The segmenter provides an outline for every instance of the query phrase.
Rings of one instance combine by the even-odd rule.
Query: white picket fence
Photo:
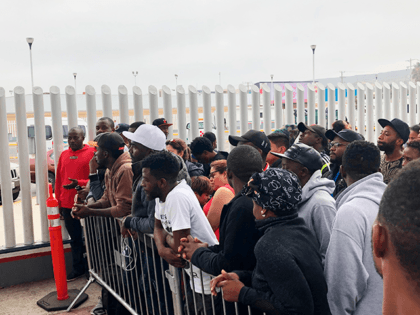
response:
[[[375,143],[381,129],[377,122],[378,118],[400,118],[412,126],[420,121],[420,111],[415,109],[420,106],[420,83],[402,83],[340,84],[336,87],[331,84],[308,85],[306,102],[304,89],[299,83],[295,91],[288,83],[283,88],[279,85],[270,86],[265,84],[260,88],[253,86],[248,90],[246,86],[241,84],[237,89],[231,84],[224,89],[218,85],[212,90],[204,85],[201,91],[190,85],[187,92],[182,86],[177,86],[174,95],[168,86],[164,86],[159,90],[153,86],[149,86],[148,93],[144,95],[139,87],[134,86],[130,97],[125,86],[118,86],[119,123],[130,123],[137,120],[150,122],[159,117],[159,108],[163,108],[163,115],[169,123],[175,123],[170,132],[177,128],[177,137],[186,140],[199,136],[199,119],[203,119],[204,131],[214,131],[213,127],[215,123],[217,139],[224,139],[226,132],[232,136],[250,129],[260,129],[261,123],[266,134],[287,124],[295,124],[294,110],[297,110],[297,122],[305,121],[306,109],[308,124],[314,124],[317,110],[320,125],[331,126],[338,110],[338,119],[346,119],[368,140]],[[38,154],[36,165],[39,175],[37,181],[40,209],[41,234],[35,237],[33,225],[26,116],[25,90],[21,87],[15,87],[13,100],[16,116],[16,125],[10,126],[7,121],[5,89],[0,88],[0,151],[1,175],[0,182],[2,189],[4,243],[0,245],[8,248],[16,246],[15,229],[23,229],[24,245],[31,245],[36,241],[49,242],[46,205],[45,201],[47,197],[47,163],[45,154]],[[45,152],[44,100],[48,98],[51,105],[55,166],[63,149],[62,122],[62,98],[58,87],[52,86],[46,96],[41,88],[35,87],[32,92],[35,123],[36,152]],[[15,227],[9,165],[8,133],[16,131],[21,182],[21,193],[23,217],[23,226]],[[88,140],[94,140],[97,115],[97,97],[95,89],[88,85],[85,90],[85,106],[87,114],[86,118],[88,126],[87,135]],[[75,89],[68,85],[65,89],[65,99],[69,128],[77,126],[77,109]],[[112,97],[109,86],[103,85],[101,90],[103,116],[112,117]],[[230,150],[225,145],[225,141],[218,141],[219,150]],[[129,118],[129,102],[134,106],[134,116]],[[189,136],[186,128],[187,122],[191,123]],[[145,106],[149,111],[148,118],[144,114]],[[328,92],[328,103],[324,101]],[[202,115],[198,114],[202,106]],[[335,97],[337,87],[337,102]]]

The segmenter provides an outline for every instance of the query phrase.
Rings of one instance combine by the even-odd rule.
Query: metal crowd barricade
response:
[[[199,293],[193,294],[195,290],[194,280],[191,288],[188,274],[185,269],[178,269],[168,264],[158,255],[153,236],[149,234],[139,234],[134,243],[132,238],[128,238],[128,242],[122,241],[118,219],[102,217],[89,217],[82,220],[82,224],[84,232],[90,279],[66,311],[71,310],[81,294],[85,292],[89,285],[95,281],[108,291],[116,300],[132,314],[169,315],[188,315],[192,314],[213,315],[220,314],[221,310],[226,315],[227,309],[225,301],[221,299],[221,305],[216,306],[216,298],[211,295],[206,299],[204,294]],[[201,292],[204,292],[203,273],[200,269]],[[194,277],[193,267],[189,263],[190,274]],[[235,302],[235,314],[239,314],[238,306]],[[251,314],[251,310],[248,306],[248,314]]]

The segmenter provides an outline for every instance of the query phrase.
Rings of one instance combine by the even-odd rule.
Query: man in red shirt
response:
[[[70,130],[68,136],[69,149],[63,151],[59,159],[56,175],[55,190],[55,194],[58,201],[61,215],[64,219],[66,228],[71,238],[71,242],[73,266],[71,273],[67,277],[67,281],[71,281],[81,276],[85,273],[85,268],[83,260],[83,252],[82,229],[80,221],[71,217],[71,209],[74,203],[74,198],[77,192],[75,186],[86,186],[89,176],[89,162],[93,157],[95,149],[83,143],[85,137],[82,128],[76,127]]]

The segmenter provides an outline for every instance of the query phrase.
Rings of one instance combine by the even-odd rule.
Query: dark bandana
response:
[[[248,183],[244,188],[242,194],[250,197],[259,205],[264,209],[272,211],[276,213],[284,211],[297,211],[297,205],[301,200],[301,196],[302,190],[296,175],[288,171],[277,168],[270,168],[266,171],[261,173],[254,173]]]

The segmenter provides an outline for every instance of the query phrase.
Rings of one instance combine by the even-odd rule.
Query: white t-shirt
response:
[[[197,237],[200,241],[208,243],[211,246],[219,243],[194,193],[183,179],[167,196],[165,202],[161,202],[157,197],[156,199],[155,218],[161,221],[163,228],[173,236],[173,231],[177,231],[186,229],[190,229],[190,233],[192,237]],[[202,293],[202,289],[200,275],[200,269],[193,265],[193,273],[194,277],[191,276],[191,268],[185,269],[187,273],[194,279],[194,288],[192,282],[190,287],[198,293]],[[205,294],[210,294],[210,275],[206,273],[202,272],[203,276],[203,283]]]

